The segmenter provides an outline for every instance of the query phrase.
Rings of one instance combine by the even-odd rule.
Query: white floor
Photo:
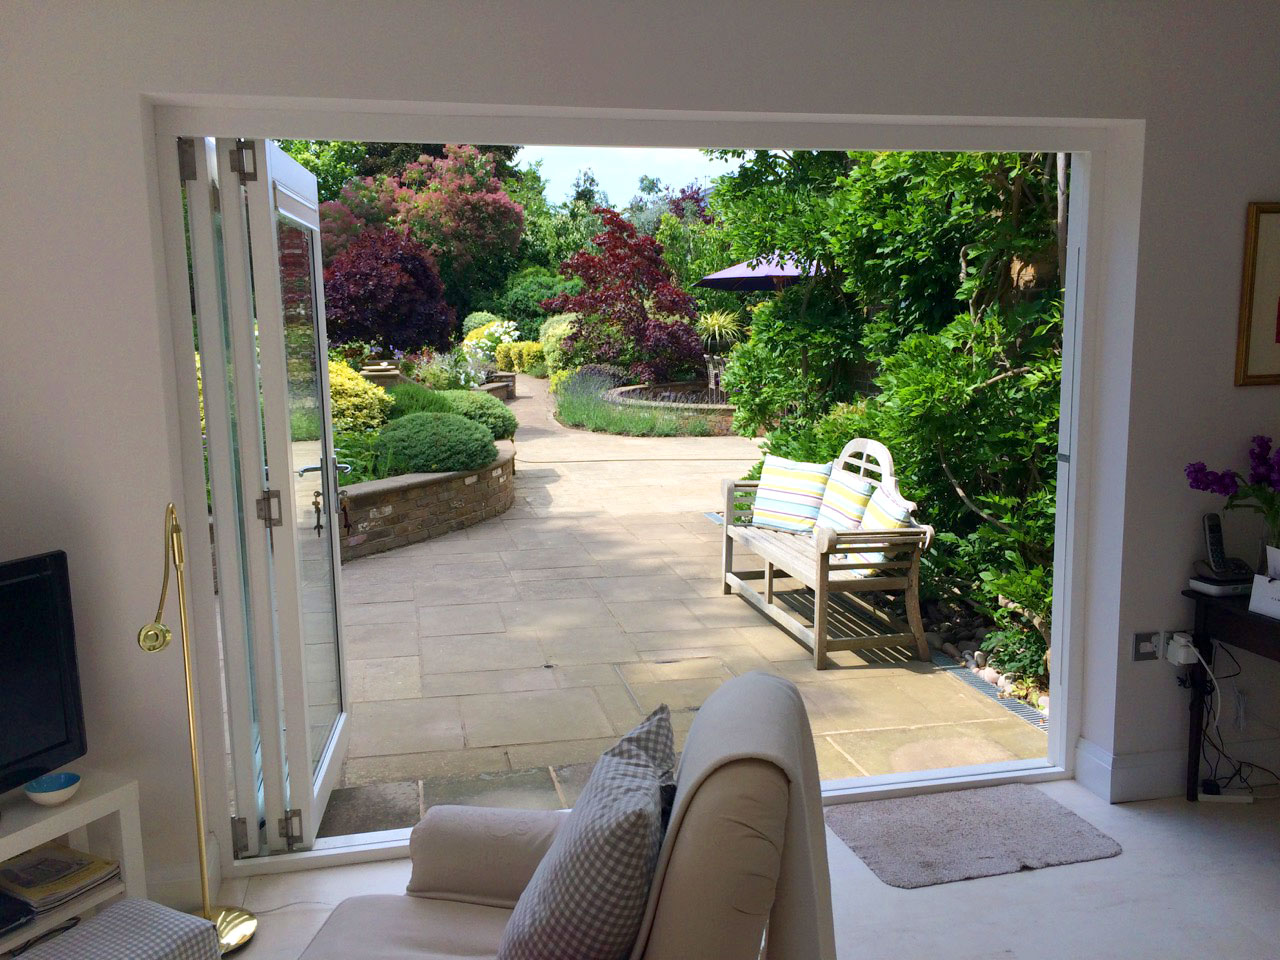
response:
[[[1216,960],[1280,958],[1280,802],[1263,802],[1249,806],[1190,804],[1178,799],[1109,806],[1072,781],[1044,785],[1042,789],[1119,841],[1125,850],[1118,858],[912,890],[899,890],[882,884],[848,848],[828,832],[838,950],[842,960],[1025,958],[1035,960],[1212,958]],[[352,894],[402,891],[410,868],[405,860],[253,878],[224,885],[218,902],[242,904],[261,915],[260,933],[239,956],[246,960],[295,960],[336,902]]]

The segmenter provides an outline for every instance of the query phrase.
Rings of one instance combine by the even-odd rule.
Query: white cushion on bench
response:
[[[811,531],[816,522],[832,467],[831,463],[820,464],[795,461],[767,454],[753,504],[752,525],[799,533]]]
[[[861,530],[892,530],[901,529],[911,524],[910,507],[903,501],[882,487],[877,487],[867,505],[862,519]],[[886,562],[886,555],[881,552],[842,554],[840,559],[850,562],[877,564]],[[875,576],[878,571],[872,567],[858,569],[857,573],[862,576]]]
[[[863,519],[864,514],[875,487],[867,477],[842,469],[831,474],[824,492],[816,524],[840,532],[850,532],[858,529]]]

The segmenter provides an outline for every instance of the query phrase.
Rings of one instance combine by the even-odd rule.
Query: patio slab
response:
[[[797,682],[810,712],[821,776],[831,779],[1045,756],[1046,735],[976,690],[902,648],[832,655],[830,669],[815,671],[810,653],[738,598],[719,592],[719,531],[704,517],[719,501],[721,480],[742,475],[759,457],[755,442],[741,437],[627,438],[564,429],[552,419],[544,382],[520,376],[514,410],[518,417],[515,507],[500,517],[444,537],[344,565],[344,606],[353,731],[342,780],[347,787],[410,782],[421,788],[423,807],[436,802],[482,802],[513,806],[571,803],[597,756],[659,702],[669,703],[680,744],[705,697],[727,678],[757,669]],[[742,555],[736,566],[759,567],[753,557]],[[408,793],[396,793],[407,812]]]

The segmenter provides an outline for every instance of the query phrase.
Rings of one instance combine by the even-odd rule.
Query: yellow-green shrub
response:
[[[495,353],[495,359],[499,370],[529,373],[535,368],[545,364],[544,350],[542,344],[536,341],[518,341],[507,344],[499,344]]]
[[[516,350],[524,345],[519,343],[498,343],[495,349],[495,362],[498,370],[506,372],[517,371],[522,369]]]
[[[567,359],[563,347],[563,341],[570,333],[576,314],[566,313],[552,316],[545,320],[541,329],[540,342],[544,350],[544,361],[549,371],[553,373],[563,368]]]
[[[548,388],[550,393],[556,394],[573,375],[576,371],[568,369],[560,369],[551,373]]]
[[[329,360],[329,387],[332,422],[334,431],[360,431],[376,429],[386,422],[394,401],[392,397],[379,386],[367,380],[344,363]]]
[[[545,365],[544,349],[541,343],[536,341],[526,341],[517,343],[511,345],[515,359],[516,369],[521,372],[531,373],[535,367]]]

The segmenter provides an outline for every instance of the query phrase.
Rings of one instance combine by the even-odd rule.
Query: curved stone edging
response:
[[[341,560],[346,561],[434,538],[502,514],[514,503],[514,442],[497,441],[498,457],[486,467],[472,471],[409,474],[353,484],[342,489],[346,523],[350,525],[340,538]]]
[[[685,386],[681,381],[672,383],[645,384],[615,387],[604,392],[604,399],[614,403],[643,407],[659,408],[701,413],[709,415],[734,415],[735,407],[731,404],[703,404],[648,400],[629,396],[630,393],[646,390]]]

